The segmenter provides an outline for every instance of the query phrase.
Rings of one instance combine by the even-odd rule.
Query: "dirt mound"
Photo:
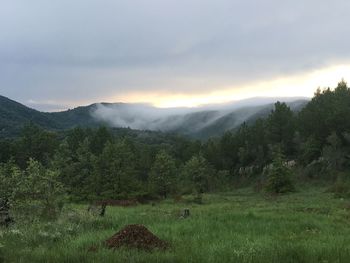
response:
[[[141,225],[133,224],[135,225],[128,225],[113,236],[109,239],[105,241],[108,248],[112,249],[116,249],[122,247],[134,248],[143,250],[164,249],[168,248],[168,243],[160,239],[149,231],[145,226]]]
[[[104,204],[110,206],[121,206],[125,207],[134,206],[138,205],[138,202],[135,200],[101,200],[103,201],[98,201],[94,204],[99,205],[100,205]]]

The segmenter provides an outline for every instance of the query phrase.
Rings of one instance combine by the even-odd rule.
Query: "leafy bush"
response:
[[[275,156],[273,160],[273,162],[269,170],[267,175],[267,179],[265,187],[265,189],[268,193],[277,194],[285,193],[294,191],[295,189],[292,179],[291,180],[292,173],[290,169],[285,163],[284,157],[280,150],[278,150],[275,154]]]
[[[155,161],[151,170],[149,182],[150,184],[150,189],[154,192],[167,199],[168,194],[174,192],[176,187],[175,181],[176,171],[175,159],[164,151],[160,151],[155,157]]]
[[[0,167],[0,182],[3,186],[0,191],[1,198],[9,200],[11,208],[11,213],[18,219],[32,219],[40,217],[51,218],[57,217],[63,205],[64,197],[64,187],[58,180],[58,172],[44,168],[37,160],[29,159],[28,166],[25,171],[20,170],[14,163],[8,163]]]
[[[210,191],[209,190],[209,179],[212,174],[216,173],[207,161],[202,155],[195,155],[184,165],[182,171],[184,178],[185,178],[190,181],[193,186],[193,188],[197,194],[199,194]]]

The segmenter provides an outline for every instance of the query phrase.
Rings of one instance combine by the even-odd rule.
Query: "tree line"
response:
[[[268,190],[274,192],[285,192],[293,189],[291,171],[287,164],[291,162],[297,166],[302,176],[310,178],[332,178],[336,175],[348,171],[350,163],[350,90],[345,81],[341,81],[335,89],[318,89],[309,103],[299,112],[293,112],[285,103],[277,102],[267,118],[261,118],[250,124],[244,123],[237,129],[226,132],[223,136],[202,142],[175,135],[164,135],[165,140],[138,140],[126,132],[121,135],[115,135],[112,130],[105,127],[94,129],[75,128],[62,134],[45,130],[31,123],[23,128],[20,138],[0,141],[0,179],[2,185],[9,185],[5,190],[2,186],[2,198],[12,198],[19,195],[17,188],[22,189],[22,196],[40,196],[40,192],[51,191],[65,192],[69,200],[78,201],[136,198],[166,198],[171,195],[226,190],[230,189],[236,181],[249,177],[254,182],[262,181]]]

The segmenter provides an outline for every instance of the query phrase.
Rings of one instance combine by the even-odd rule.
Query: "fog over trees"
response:
[[[223,136],[200,141],[170,134],[160,137],[156,134],[149,134],[145,137],[135,137],[131,130],[125,130],[124,134],[115,134],[110,128],[102,127],[96,129],[84,128],[76,128],[63,133],[48,131],[30,123],[23,128],[21,137],[1,140],[0,156],[2,179],[21,180],[19,175],[12,177],[11,174],[27,174],[33,164],[38,164],[43,173],[49,175],[53,173],[58,184],[62,184],[71,200],[91,200],[111,198],[162,198],[179,193],[199,193],[224,189],[245,180],[254,183],[260,182],[273,192],[280,192],[276,187],[283,187],[304,177],[336,178],[337,173],[349,169],[350,139],[350,90],[345,81],[341,81],[335,89],[317,90],[311,101],[299,112],[293,112],[286,103],[277,102],[267,117],[258,119],[252,123],[244,123],[237,129],[226,132]],[[275,178],[289,164],[288,178],[274,183]],[[8,193],[8,198],[15,198],[12,193]],[[276,148],[279,152],[276,158]]]

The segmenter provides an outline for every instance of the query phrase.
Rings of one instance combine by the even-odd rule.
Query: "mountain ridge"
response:
[[[157,108],[148,104],[128,103],[124,103],[120,102],[116,103],[95,103],[85,106],[81,106],[64,111],[54,112],[43,112],[33,109],[11,99],[0,95],[0,137],[13,137],[19,135],[21,129],[27,122],[32,122],[48,130],[58,131],[70,129],[78,126],[94,128],[102,125],[110,127],[121,128],[130,128],[136,130],[146,130],[177,133],[199,139],[207,139],[207,138],[220,135],[226,131],[236,128],[244,122],[250,122],[260,117],[266,117],[273,108],[273,103],[277,101],[290,100],[286,103],[295,111],[300,110],[309,101],[303,98],[281,98],[257,97],[231,103],[206,105],[195,108]]]

